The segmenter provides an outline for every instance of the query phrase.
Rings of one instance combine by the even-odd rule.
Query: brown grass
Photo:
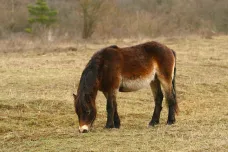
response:
[[[177,119],[177,123],[171,126],[165,124],[167,117],[167,109],[163,108],[160,124],[153,128],[147,128],[147,124],[149,123],[154,105],[152,95],[149,88],[144,89],[137,92],[129,93],[119,93],[118,98],[118,106],[122,124],[121,129],[103,129],[106,119],[105,105],[106,105],[105,99],[100,92],[97,99],[98,115],[94,125],[94,129],[88,134],[78,134],[78,123],[74,112],[72,94],[76,90],[81,73],[85,65],[94,52],[103,47],[112,44],[116,44],[120,46],[128,46],[147,41],[143,40],[138,41],[129,39],[117,40],[118,39],[108,40],[104,43],[77,43],[77,51],[58,51],[54,52],[47,49],[35,49],[18,52],[0,52],[0,149],[3,151],[108,151],[227,151],[228,147],[228,113],[227,109],[228,105],[228,53],[227,36],[221,36],[210,39],[201,39],[196,37],[188,38],[159,38],[157,40],[166,44],[177,52],[177,86],[179,106],[181,111]],[[66,45],[58,47],[63,49]]]

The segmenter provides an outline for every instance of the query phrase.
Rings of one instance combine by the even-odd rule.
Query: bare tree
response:
[[[83,27],[82,38],[86,39],[90,37],[91,37],[94,32],[95,27],[97,22],[98,21],[101,10],[101,7],[104,2],[104,0],[80,0],[80,5],[82,9],[83,17],[83,23],[84,21]]]

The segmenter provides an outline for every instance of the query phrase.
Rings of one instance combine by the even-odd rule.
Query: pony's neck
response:
[[[98,83],[100,82],[98,82],[99,64],[97,62],[96,56],[92,58],[87,65],[82,74],[78,90],[80,95],[82,95],[81,98],[83,102],[85,101],[90,102],[90,100],[94,100],[95,101],[97,94],[99,86]]]
[[[97,96],[98,88],[95,84],[95,86],[91,86],[91,88],[89,90],[89,91],[81,88],[85,88],[87,86],[83,86],[83,85],[79,87],[78,92],[80,102],[82,105],[86,103],[84,102],[89,102],[93,101],[95,102]]]
[[[90,95],[91,99],[95,101],[95,100],[97,96],[98,88],[94,88],[93,90],[94,91],[90,93]]]

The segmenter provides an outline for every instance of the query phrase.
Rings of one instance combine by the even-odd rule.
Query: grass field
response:
[[[202,39],[195,37],[185,39],[181,38],[161,38],[157,40],[167,45],[177,52],[177,78],[176,83],[180,112],[176,119],[177,119],[176,125],[166,126],[167,114],[167,109],[163,103],[160,124],[152,128],[146,128],[151,118],[154,106],[152,94],[149,87],[136,92],[128,93],[119,93],[117,98],[119,113],[122,125],[120,129],[113,129],[109,130],[103,128],[106,121],[106,113],[105,109],[106,103],[104,96],[99,92],[96,102],[98,110],[98,115],[92,131],[87,134],[79,134],[77,118],[74,112],[72,93],[76,91],[81,73],[85,65],[94,52],[105,46],[112,44],[116,44],[120,46],[128,46],[147,41],[145,40],[136,41],[134,40],[111,40],[104,43],[77,43],[77,51],[72,51],[64,49],[37,49],[14,51],[0,51],[0,151],[59,151],[63,152],[74,151],[149,151],[228,151],[228,36],[219,36],[212,39]]]

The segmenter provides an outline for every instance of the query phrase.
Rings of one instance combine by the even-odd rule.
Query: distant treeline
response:
[[[69,38],[109,38],[113,37],[120,38],[124,37],[153,36],[170,36],[196,34],[202,35],[219,34],[228,34],[228,0],[45,0],[50,8],[58,11],[56,23],[51,26],[51,34],[56,37]],[[34,5],[37,0],[2,0],[0,4],[0,38],[7,38],[7,36],[17,33],[26,33],[25,29],[29,26],[28,17],[29,19],[28,5]],[[43,33],[45,30],[42,32],[38,32],[34,34],[35,36]],[[34,26],[35,30],[39,27],[38,26]]]

